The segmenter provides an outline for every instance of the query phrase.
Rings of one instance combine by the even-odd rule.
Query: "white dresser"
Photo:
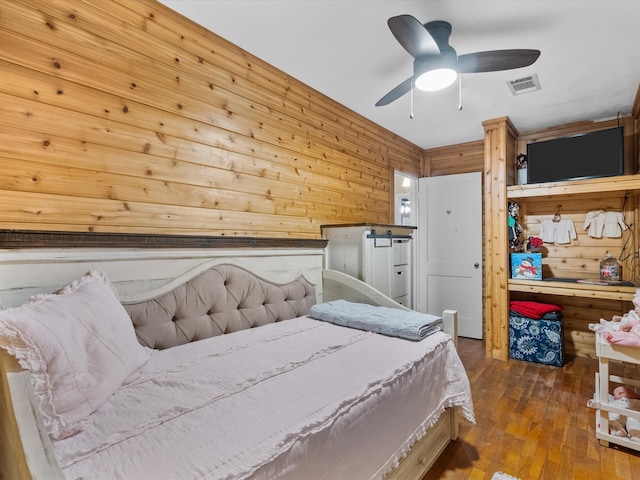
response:
[[[346,273],[372,286],[402,305],[413,309],[413,234],[416,227],[394,225],[364,224],[330,225],[321,226],[323,238],[328,240],[327,252],[325,264],[326,268]]]

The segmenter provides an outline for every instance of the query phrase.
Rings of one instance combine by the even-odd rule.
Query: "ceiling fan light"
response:
[[[457,72],[450,68],[438,68],[423,73],[416,78],[415,85],[418,89],[425,91],[435,91],[443,89],[451,85],[457,79]]]

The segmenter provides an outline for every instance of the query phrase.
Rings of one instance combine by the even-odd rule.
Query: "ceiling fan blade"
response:
[[[397,86],[388,93],[377,102],[374,106],[383,106],[393,102],[394,101],[410,91],[412,86],[413,78],[412,76]]]
[[[458,56],[458,71],[461,73],[476,73],[498,71],[519,68],[531,65],[536,61],[540,54],[540,50],[518,49],[502,50],[478,52]]]
[[[407,52],[414,58],[423,55],[436,55],[440,54],[440,50],[436,42],[431,35],[421,23],[414,17],[410,15],[399,15],[388,19],[388,25],[394,36]]]

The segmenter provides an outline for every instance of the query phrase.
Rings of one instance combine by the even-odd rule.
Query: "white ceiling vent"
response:
[[[533,74],[533,75],[509,81],[507,81],[507,86],[508,84],[510,90],[513,95],[519,95],[539,90],[541,89],[540,83],[538,79],[537,74]]]

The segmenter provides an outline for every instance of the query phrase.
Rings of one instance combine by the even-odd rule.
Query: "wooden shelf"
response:
[[[519,292],[554,295],[615,300],[631,301],[636,291],[637,287],[633,286],[605,286],[567,282],[547,280],[538,281],[534,280],[518,280],[512,279],[508,281],[508,290],[511,292]]]
[[[535,197],[573,195],[640,190],[640,174],[609,177],[586,179],[525,185],[507,186],[507,198],[512,199]]]
[[[640,352],[639,348],[626,346],[611,344],[602,339],[601,335],[595,335],[596,349],[596,353],[598,357],[619,361],[617,362],[640,363]]]

